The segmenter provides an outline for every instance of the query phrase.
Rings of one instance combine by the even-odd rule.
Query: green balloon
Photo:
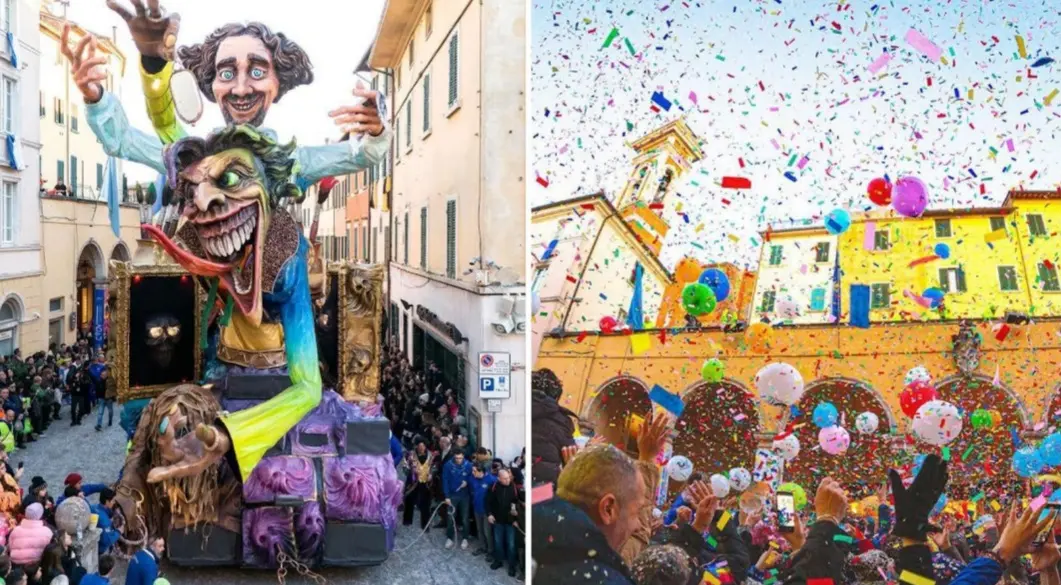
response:
[[[990,429],[992,425],[992,419],[989,411],[981,408],[974,411],[971,416],[971,422],[974,429]]]
[[[725,368],[723,362],[715,357],[704,362],[701,372],[702,378],[705,381],[711,383],[718,383],[724,378]]]
[[[682,294],[682,303],[683,307],[688,314],[698,317],[710,313],[716,308],[717,303],[714,292],[707,285],[696,282],[688,284],[684,287]]]

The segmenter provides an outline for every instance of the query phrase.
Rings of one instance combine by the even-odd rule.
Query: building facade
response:
[[[5,138],[0,166],[0,355],[10,355],[16,348],[25,351],[43,346],[47,339],[47,309],[41,282],[45,267],[42,250],[41,208],[38,204],[41,138],[35,97],[41,81],[41,50],[38,31],[39,21],[39,3],[27,0],[0,0],[0,25],[12,41],[0,43],[0,120]]]
[[[473,442],[493,448],[500,457],[511,458],[524,447],[526,422],[524,289],[525,283],[525,80],[526,2],[467,3],[451,0],[389,0],[367,65],[386,74],[394,134],[393,168],[383,182],[389,200],[383,222],[371,225],[372,236],[382,236],[382,252],[376,246],[372,257],[388,258],[389,332],[417,367],[436,366],[467,414],[467,426]],[[510,398],[489,405],[479,395],[479,352],[508,353],[512,365]]]
[[[749,318],[754,321],[765,319],[772,322],[779,321],[797,324],[828,323],[835,320],[834,307],[837,270],[837,237],[820,228],[800,228],[796,229],[764,232],[764,243],[761,249],[754,297]]]

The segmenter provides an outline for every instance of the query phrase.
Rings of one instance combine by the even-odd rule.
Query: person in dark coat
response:
[[[532,466],[532,485],[556,482],[562,465],[561,450],[566,447],[575,445],[574,436],[574,419],[578,418],[573,412],[559,405],[558,401],[562,396],[563,390],[557,375],[548,369],[541,369],[532,372],[532,439],[531,448],[534,459]]]
[[[578,454],[562,471],[557,480],[556,497],[532,506],[531,550],[536,564],[535,583],[568,583],[576,574],[581,585],[632,585],[633,581],[619,551],[639,527],[640,511],[647,495],[635,461],[611,444],[587,448]]]
[[[515,577],[518,570],[519,561],[516,553],[516,526],[518,522],[519,510],[523,505],[522,498],[517,487],[512,480],[512,473],[507,469],[502,469],[498,474],[498,481],[492,486],[486,496],[487,520],[491,525],[494,538],[495,554],[491,569],[495,570],[501,567],[504,559],[507,559],[509,566],[508,573],[510,577]]]

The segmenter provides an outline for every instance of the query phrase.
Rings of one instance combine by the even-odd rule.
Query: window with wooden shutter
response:
[[[825,288],[816,288],[812,290],[811,299],[811,311],[816,311],[820,312],[825,310],[826,292]]]
[[[430,74],[425,74],[423,84],[423,131],[426,133],[430,128],[430,81],[431,77]]]
[[[409,232],[410,234],[409,225],[409,214],[410,213],[406,212],[404,222],[404,241],[403,262],[406,266],[409,264]]]
[[[770,251],[769,266],[777,266],[781,264],[783,256],[783,250],[782,246],[772,246]]]
[[[890,285],[886,283],[876,284],[871,285],[871,309],[886,309],[890,307]]]
[[[963,270],[959,268],[945,268],[939,270],[940,280],[940,288],[946,293],[962,293],[966,292],[965,279],[965,275]]]
[[[776,291],[765,291],[763,294],[760,310],[761,312],[768,313],[773,312],[776,304]]]
[[[826,263],[829,261],[830,249],[830,242],[819,242],[816,247],[816,263]]]
[[[448,105],[452,107],[457,102],[458,96],[458,35],[454,33],[449,42],[449,64],[448,93]]]
[[[951,219],[937,219],[935,222],[935,234],[937,238],[948,238],[952,236]]]
[[[427,207],[422,207],[420,211],[420,269],[427,271]]]
[[[410,102],[406,107],[406,147],[411,148],[411,139],[412,117],[412,108]]]
[[[1006,224],[1005,217],[989,217],[990,229],[992,232],[1006,229]]]
[[[447,242],[446,275],[450,278],[456,278],[456,200],[447,201],[446,211],[447,225]]]
[[[1044,262],[1038,265],[1039,278],[1041,282],[1042,290],[1046,292],[1057,292],[1061,291],[1061,283],[1058,276],[1056,265]]]
[[[1036,214],[1027,215],[1027,222],[1031,235],[1036,236],[1047,236],[1047,231],[1044,220],[1042,215]]]
[[[1017,274],[1015,266],[999,266],[997,269],[1000,286],[1000,290],[1004,292],[1012,292],[1018,290]]]

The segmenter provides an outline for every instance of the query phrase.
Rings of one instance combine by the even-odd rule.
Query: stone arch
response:
[[[677,433],[672,442],[674,455],[684,455],[694,463],[694,469],[708,474],[719,473],[725,474],[734,467],[753,469],[761,422],[756,398],[742,384],[730,379],[725,379],[718,383],[699,382],[682,392],[684,410],[676,425]]]
[[[831,477],[841,482],[848,491],[859,498],[876,490],[884,479],[888,469],[894,462],[896,454],[892,439],[895,426],[894,416],[881,394],[868,383],[858,380],[838,377],[816,380],[807,386],[790,423],[801,443],[801,450],[796,459],[785,465],[786,480],[796,482],[807,490],[813,491],[824,477]],[[818,445],[819,428],[813,423],[813,412],[818,403],[832,402],[840,414],[840,425],[849,432],[851,442],[847,452],[836,456],[825,453]],[[875,433],[863,434],[856,431],[855,420],[860,413],[869,411],[877,415],[880,425]]]
[[[1031,419],[1025,406],[1011,389],[1002,384],[995,385],[989,377],[976,375],[971,377],[951,376],[940,381],[935,385],[938,397],[957,406],[963,417],[963,428],[961,434],[946,446],[951,454],[950,475],[954,495],[967,495],[983,488],[987,485],[1006,485],[1016,477],[1009,473],[1014,449],[1012,432],[1030,428]],[[998,411],[1002,419],[1000,424],[990,429],[973,429],[970,420],[971,415],[978,407]],[[917,448],[920,453],[941,452],[940,448],[918,443]],[[948,495],[952,494],[952,487],[948,485]]]
[[[115,244],[110,255],[110,260],[115,260],[123,262],[129,262],[131,258],[128,248],[124,242],[120,241]]]
[[[642,380],[628,376],[618,376],[608,380],[599,387],[596,393],[583,409],[582,417],[592,424],[596,434],[604,436],[607,441],[636,456],[636,437],[644,417],[653,408],[648,396],[648,386]]]
[[[20,327],[25,313],[25,306],[21,297],[16,293],[10,293],[0,303],[0,356],[9,356],[19,347]]]
[[[1052,391],[1047,393],[1043,400],[1043,412],[1040,423],[1046,427],[1053,426],[1061,427],[1061,382]]]
[[[90,238],[79,251],[77,268],[78,274],[78,279],[83,279],[83,275],[87,276],[87,273],[82,273],[82,267],[91,267],[93,275],[91,278],[103,278],[107,275],[105,258],[101,248],[94,238]]]

